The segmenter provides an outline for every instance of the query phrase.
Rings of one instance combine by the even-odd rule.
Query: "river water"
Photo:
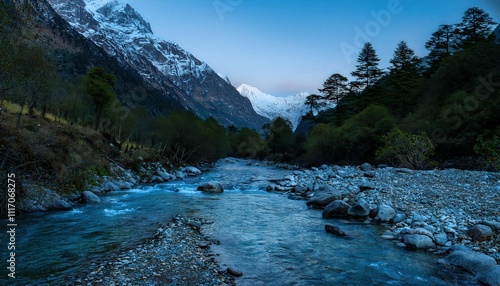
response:
[[[269,179],[280,179],[291,171],[261,165],[257,162],[227,159],[217,163],[214,169],[197,177],[155,185],[137,187],[133,189],[109,193],[101,198],[102,204],[86,205],[70,211],[25,215],[17,218],[16,247],[16,279],[7,279],[6,267],[2,267],[0,285],[19,285],[62,284],[65,277],[88,271],[89,264],[119,250],[132,248],[153,234],[156,229],[177,214],[206,218],[215,223],[203,226],[203,232],[213,239],[221,241],[221,245],[211,245],[211,250],[218,254],[217,259],[222,267],[232,267],[242,271],[244,275],[236,280],[239,285],[475,285],[470,275],[455,273],[438,266],[435,256],[422,252],[414,252],[398,248],[391,242],[379,237],[387,227],[382,225],[365,224],[359,221],[322,219],[320,211],[308,209],[303,201],[289,200],[285,194],[268,193],[264,191]],[[226,190],[221,194],[204,194],[195,190],[198,185],[207,181],[220,181]],[[352,239],[339,238],[324,232],[325,223],[335,224],[351,235]],[[5,231],[0,234],[2,262],[8,258]]]

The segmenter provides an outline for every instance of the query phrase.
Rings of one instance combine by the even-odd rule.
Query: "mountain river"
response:
[[[293,171],[262,165],[258,162],[232,159],[226,159],[217,163],[213,169],[197,177],[155,185],[139,186],[133,189],[109,193],[101,197],[101,204],[84,205],[71,211],[33,214],[16,217],[16,279],[7,278],[7,267],[2,267],[0,285],[18,285],[63,284],[64,277],[87,271],[90,263],[116,251],[132,248],[151,236],[158,227],[167,222],[176,214],[206,218],[215,223],[202,226],[202,231],[212,239],[220,240],[220,245],[211,245],[212,252],[219,254],[216,259],[223,268],[230,266],[242,271],[244,275],[236,280],[239,285],[476,285],[470,275],[452,272],[437,264],[435,255],[396,248],[392,242],[380,238],[387,225],[367,224],[360,221],[321,219],[321,211],[308,209],[304,201],[289,200],[286,194],[270,193],[265,191],[269,179],[279,179]],[[205,194],[195,190],[199,184],[208,181],[220,181],[226,191],[221,194]],[[335,224],[351,235],[353,239],[345,239],[326,233],[324,229],[325,222]],[[2,264],[8,259],[6,231],[0,233]],[[7,220],[1,220],[2,225],[6,226]]]

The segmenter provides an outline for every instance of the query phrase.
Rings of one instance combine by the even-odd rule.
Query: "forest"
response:
[[[305,103],[313,110],[328,101],[334,101],[337,106],[314,117],[311,113],[304,117],[300,128],[294,133],[289,122],[282,118],[276,118],[258,130],[221,125],[212,118],[201,119],[175,106],[167,112],[152,112],[140,102],[152,92],[139,81],[133,86],[124,87],[118,75],[98,65],[86,65],[81,54],[70,59],[68,54],[47,46],[33,27],[36,22],[31,15],[29,5],[16,7],[0,1],[0,20],[3,27],[0,31],[0,102],[2,111],[16,114],[15,128],[23,129],[23,117],[49,119],[58,123],[93,129],[105,135],[123,152],[140,149],[154,150],[159,157],[174,164],[209,162],[228,156],[262,159],[308,165],[317,165],[325,163],[351,164],[373,162],[419,169],[450,166],[468,168],[499,169],[500,165],[500,48],[493,33],[496,24],[487,12],[475,7],[466,10],[460,23],[439,26],[426,43],[429,55],[419,59],[405,41],[398,43],[388,69],[381,69],[375,47],[367,41],[358,56],[356,68],[350,75],[355,79],[349,82],[346,76],[336,73],[329,76],[317,94],[311,94]],[[1,151],[4,155],[9,151],[3,147]]]

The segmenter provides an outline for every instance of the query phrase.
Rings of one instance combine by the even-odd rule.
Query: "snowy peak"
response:
[[[255,111],[260,115],[272,120],[273,119],[280,116],[290,121],[292,125],[292,129],[295,130],[300,122],[302,116],[308,113],[309,109],[305,104],[306,97],[310,94],[306,92],[302,92],[295,95],[284,97],[279,97],[268,94],[261,91],[257,88],[246,84],[242,84],[237,89],[242,96],[249,99]]]

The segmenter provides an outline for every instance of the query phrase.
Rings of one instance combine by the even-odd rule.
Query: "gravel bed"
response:
[[[88,272],[79,276],[68,279],[65,285],[106,285],[110,286],[117,285],[236,285],[233,277],[219,267],[209,249],[210,244],[218,242],[209,241],[199,230],[200,226],[207,222],[199,219],[176,216],[167,226],[158,229],[151,239],[143,244],[131,250],[116,254],[105,260],[96,263],[92,263]]]

